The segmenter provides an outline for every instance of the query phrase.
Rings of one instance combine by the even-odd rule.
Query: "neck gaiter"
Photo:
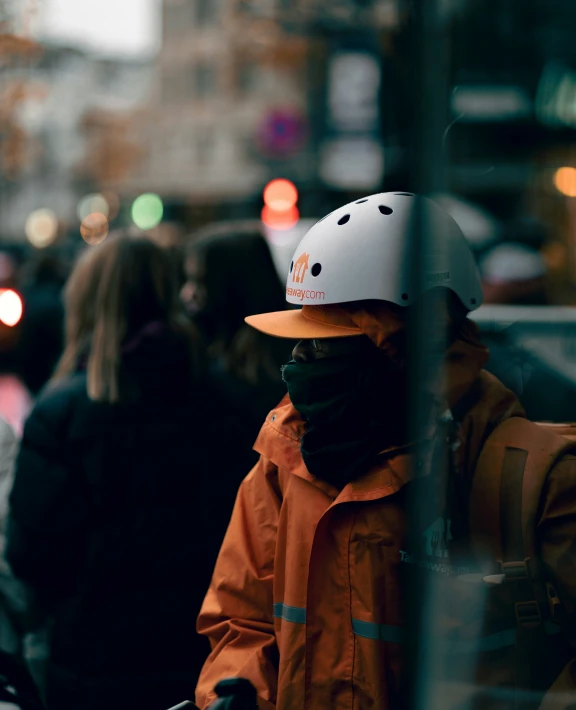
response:
[[[283,376],[293,405],[306,421],[306,430],[301,440],[301,452],[308,471],[314,476],[327,481],[339,488],[364,474],[374,462],[378,453],[387,447],[407,443],[406,399],[407,389],[405,368],[392,364],[384,354],[375,349],[373,356],[360,355],[319,359],[311,362],[290,361],[283,367]]]

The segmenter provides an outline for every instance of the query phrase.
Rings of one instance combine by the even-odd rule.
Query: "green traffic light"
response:
[[[137,227],[143,230],[151,229],[157,226],[161,221],[163,216],[164,208],[161,198],[157,195],[152,193],[147,193],[139,196],[133,203],[131,213],[133,221]]]

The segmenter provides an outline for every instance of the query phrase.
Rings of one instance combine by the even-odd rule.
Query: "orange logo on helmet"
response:
[[[309,267],[309,254],[303,253],[298,259],[294,265],[293,274],[293,282],[299,283],[303,283],[305,274]]]

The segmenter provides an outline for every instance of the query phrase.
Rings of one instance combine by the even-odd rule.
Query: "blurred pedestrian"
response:
[[[277,274],[269,247],[263,235],[252,223],[222,232],[224,224],[205,231],[201,238],[190,243],[185,260],[186,281],[182,290],[182,297],[188,311],[207,341],[211,375],[221,403],[221,425],[234,436],[235,458],[225,465],[237,472],[234,494],[245,473],[258,460],[252,448],[264,417],[285,395],[286,389],[281,376],[281,367],[285,359],[286,345],[247,326],[243,318],[260,310],[278,310],[286,307],[284,289]]]
[[[432,198],[445,209],[459,226],[477,259],[499,240],[502,229],[502,224],[494,215],[480,205],[465,199],[461,196],[451,193],[437,193]]]
[[[490,304],[529,305],[547,305],[548,301],[546,293],[546,264],[541,254],[534,248],[528,245],[511,242],[505,242],[494,247],[483,256],[479,264],[482,279],[485,303]]]
[[[220,514],[219,482],[205,463],[215,455],[205,426],[213,420],[202,384],[201,359],[195,332],[182,311],[170,257],[147,237],[120,235],[86,251],[74,269],[65,290],[66,346],[50,386],[40,396],[26,424],[10,502],[7,556],[15,574],[32,587],[41,606],[52,619],[46,702],[51,710],[136,708],[162,710],[191,695],[206,642],[195,634],[195,619],[205,587],[210,577],[219,539],[211,534],[212,521]]]
[[[9,325],[0,321],[0,416],[20,437],[24,422],[30,411],[32,404],[31,393],[22,376],[22,369],[25,369],[26,349],[23,345],[24,329],[23,318]],[[15,255],[2,251],[0,255],[0,289],[10,289],[16,292],[22,301],[22,293],[19,287],[18,262]],[[36,358],[41,361],[46,351],[36,351]],[[50,344],[45,342],[47,350]]]
[[[64,311],[61,293],[70,269],[58,253],[42,253],[34,258],[23,270],[21,281],[21,292],[24,303],[23,317],[20,326],[20,336],[17,349],[18,372],[24,383],[33,394],[37,394],[50,378],[61,355],[64,343]]]
[[[34,608],[27,590],[13,575],[5,559],[6,533],[9,494],[14,481],[14,467],[18,446],[18,438],[14,430],[6,420],[0,418],[0,697],[7,699],[13,695],[20,700],[27,697],[29,702],[17,702],[7,707],[19,707],[37,710],[40,704],[38,690],[30,673],[26,668],[27,663],[39,685],[42,686],[42,667],[33,659],[27,653],[31,640],[37,638],[35,631],[42,620],[34,617]]]
[[[16,619],[25,612],[26,600],[21,587],[13,577],[4,558],[4,552],[6,545],[6,526],[8,507],[8,497],[13,483],[14,469],[14,464],[18,447],[18,439],[13,429],[5,420],[0,418],[0,650],[12,654],[21,654],[21,636]]]
[[[525,349],[514,338],[519,329],[513,327],[485,334],[484,341],[490,350],[490,359],[486,368],[518,396],[527,414],[531,419],[543,421],[573,421],[576,417],[576,394],[574,386],[566,374],[558,371],[537,353]],[[516,242],[503,242],[489,250],[480,261],[480,267],[485,303],[528,307],[537,306],[543,307],[548,304],[545,261],[539,251],[533,246]]]

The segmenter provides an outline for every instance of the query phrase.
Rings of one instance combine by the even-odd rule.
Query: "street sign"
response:
[[[374,190],[381,186],[384,170],[384,151],[381,138],[381,120],[380,97],[382,80],[381,59],[371,33],[362,33],[358,35],[342,35],[334,37],[332,54],[328,58],[327,73],[327,94],[325,108],[324,135],[319,147],[319,176],[327,186],[344,190]]]

